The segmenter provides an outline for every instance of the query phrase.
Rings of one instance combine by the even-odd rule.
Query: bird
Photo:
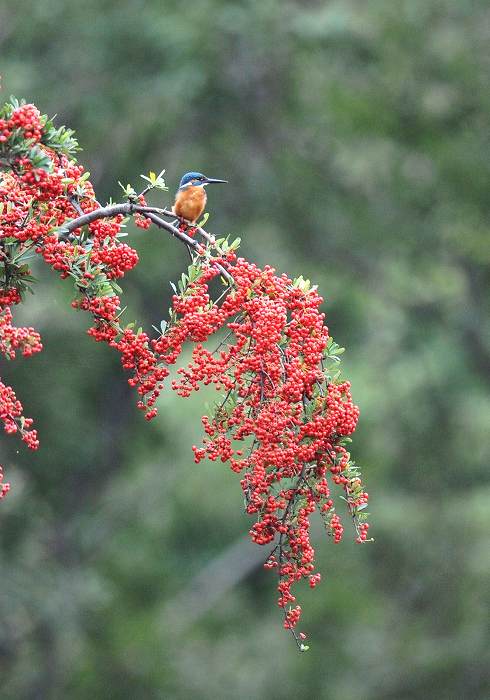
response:
[[[176,193],[173,211],[179,218],[195,223],[204,211],[206,205],[207,197],[205,188],[208,184],[227,183],[227,181],[222,179],[210,178],[198,172],[191,171],[182,176],[179,187]]]

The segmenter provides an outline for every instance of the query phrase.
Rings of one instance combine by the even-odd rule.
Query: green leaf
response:
[[[126,197],[128,197],[132,195],[136,195],[136,191],[134,189],[131,184],[128,183],[125,187],[119,180],[118,182],[119,186],[121,187]]]
[[[198,224],[198,225],[201,229],[205,225],[209,218],[209,213],[207,212],[205,212],[201,220]]]

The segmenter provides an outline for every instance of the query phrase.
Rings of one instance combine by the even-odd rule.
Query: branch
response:
[[[185,219],[180,219],[184,223],[193,228],[210,243],[212,244],[216,243],[214,237],[202,228]],[[158,210],[158,213],[163,216],[167,216],[173,218],[171,219],[176,219],[176,214],[172,211],[165,208]]]
[[[170,215],[174,217],[176,215],[166,210],[159,210],[154,208],[135,206],[134,209],[136,213],[139,213],[149,219],[159,227],[169,232],[174,236],[183,242],[189,247],[195,250],[197,254],[201,254],[200,251],[201,247],[199,243],[176,227],[169,223],[153,212],[157,211],[167,216]],[[234,284],[234,280],[231,274],[219,263],[215,263],[216,268],[217,268],[230,285]],[[206,233],[207,240],[211,239],[210,235]]]
[[[101,218],[110,218],[121,214],[128,215],[134,210],[134,205],[127,203],[123,204],[109,205],[105,207],[101,207],[79,217],[63,225],[56,230],[60,234],[68,234],[79,228],[91,223]]]
[[[69,222],[63,225],[57,229],[57,233],[66,235],[71,233],[75,230],[102,218],[112,218],[119,215],[131,215],[137,213],[149,219],[160,228],[165,230],[199,254],[201,247],[199,243],[182,231],[170,223],[161,218],[161,216],[167,216],[175,218],[175,214],[169,210],[154,207],[142,206],[129,202],[129,203],[110,205],[104,207],[100,207]],[[229,284],[233,284],[233,278],[227,270],[220,264],[216,264],[217,268]],[[195,227],[198,231],[210,243],[214,243],[214,238],[209,234],[199,227]],[[191,222],[183,221],[190,226],[194,226]]]

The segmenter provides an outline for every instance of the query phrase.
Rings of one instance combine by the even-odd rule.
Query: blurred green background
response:
[[[371,499],[373,545],[358,547],[346,539],[335,548],[316,524],[314,539],[324,580],[320,588],[300,592],[311,649],[301,656],[281,624],[273,576],[261,568],[262,550],[248,543],[238,478],[222,464],[194,464],[190,446],[199,441],[203,396],[185,402],[167,392],[161,399],[159,418],[149,425],[142,419],[114,352],[86,337],[87,318],[70,309],[71,289],[39,265],[37,294],[17,313],[17,323],[33,324],[43,335],[45,351],[30,360],[1,365],[1,374],[14,386],[39,430],[43,448],[31,455],[15,439],[1,437],[1,457],[13,489],[0,508],[0,697],[17,699],[154,698],[318,698],[329,700],[487,699],[490,695],[488,622],[490,493],[488,467],[490,337],[485,308],[490,269],[490,90],[490,7],[485,0],[200,1],[188,2],[88,0],[82,2],[4,0],[0,7],[1,101],[16,93],[76,129],[100,200],[120,197],[117,181],[138,183],[139,173],[166,168],[171,197],[182,173],[195,168],[231,183],[210,193],[211,231],[242,236],[244,255],[294,276],[302,274],[321,285],[330,332],[348,350],[343,363],[362,413],[352,452],[363,467]],[[159,231],[129,230],[142,262],[125,280],[127,319],[139,318],[149,327],[167,313],[171,280],[187,265],[186,252]]]

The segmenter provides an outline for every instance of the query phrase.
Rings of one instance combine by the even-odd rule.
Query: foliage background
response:
[[[304,626],[311,634],[311,651],[299,656],[275,608],[274,577],[262,570],[255,549],[244,535],[248,528],[236,477],[217,464],[193,465],[190,445],[199,439],[202,396],[187,402],[165,393],[159,418],[148,426],[136,409],[116,355],[84,335],[86,319],[70,310],[70,287],[39,267],[37,293],[17,315],[18,322],[36,325],[44,337],[44,353],[0,368],[40,430],[42,449],[32,456],[14,440],[1,437],[1,449],[13,490],[1,505],[0,684],[3,698],[317,698],[336,699],[488,698],[488,540],[489,516],[488,452],[490,341],[485,304],[489,275],[490,93],[488,89],[490,10],[485,0],[220,1],[182,2],[91,0],[82,3],[5,1],[0,5],[0,50],[4,100],[14,92],[76,129],[100,199],[119,196],[116,180],[136,182],[140,173],[165,167],[172,190],[185,170],[195,169],[230,180],[228,187],[210,191],[211,231],[241,235],[245,255],[294,275],[303,274],[321,285],[331,333],[348,350],[343,363],[362,413],[353,455],[363,464],[371,497],[373,546],[357,547],[348,540],[334,548],[318,531],[316,545],[324,580],[319,589],[303,591]],[[143,260],[126,281],[128,316],[154,323],[167,311],[171,280],[186,263],[185,251],[158,232],[129,231]]]

